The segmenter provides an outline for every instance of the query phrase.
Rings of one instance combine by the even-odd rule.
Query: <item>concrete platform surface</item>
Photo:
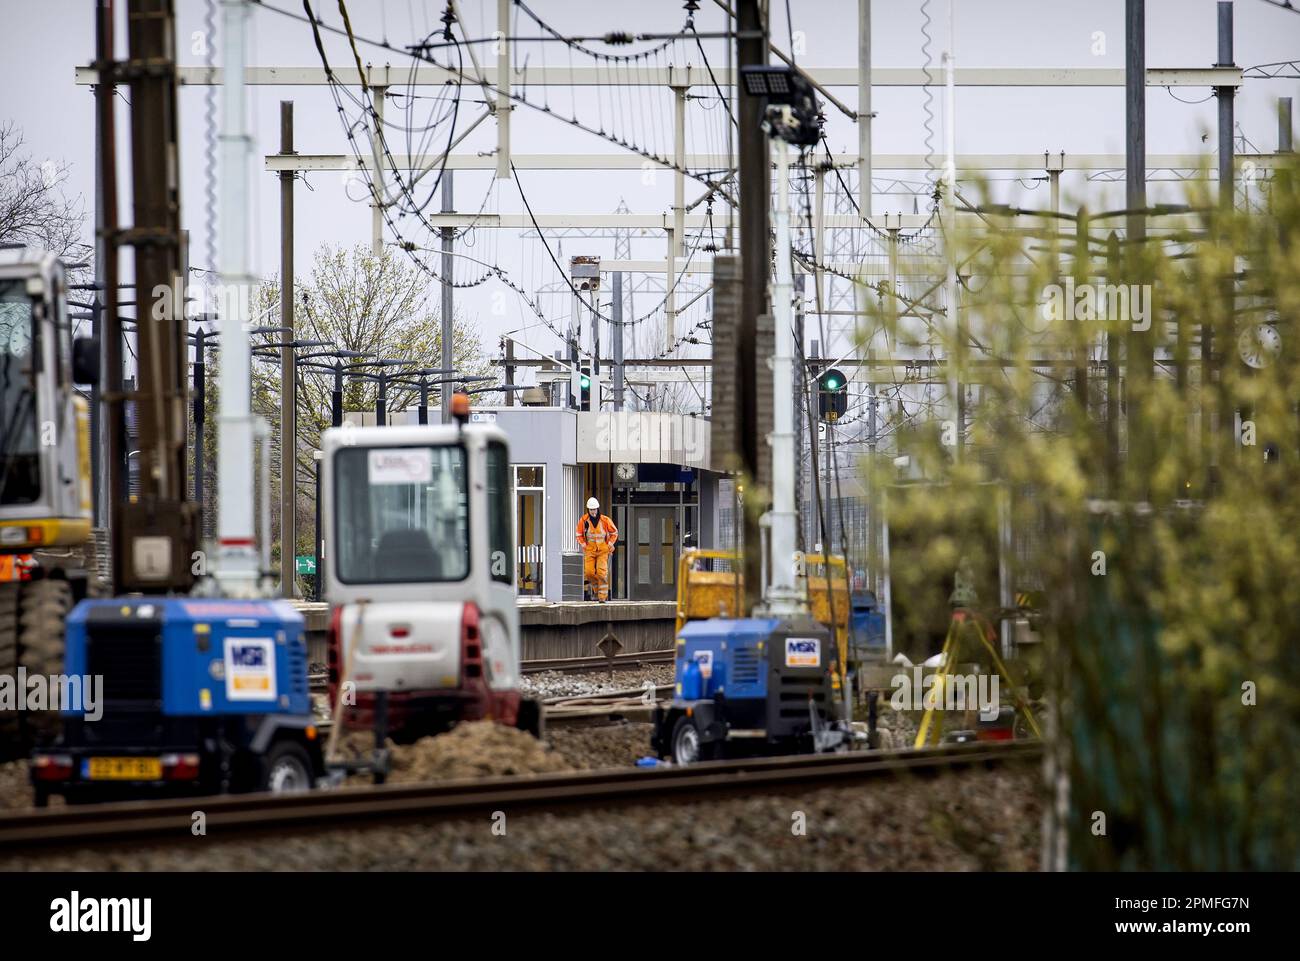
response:
[[[519,605],[523,659],[545,659],[599,655],[597,643],[610,631],[622,644],[621,651],[626,654],[672,647],[677,605],[672,601],[557,602],[553,603],[521,599]],[[305,618],[309,649],[308,658],[314,663],[323,663],[326,658],[325,635],[328,629],[330,606],[324,602],[292,601]]]
[[[622,601],[614,600],[603,604],[596,602],[570,601],[554,603],[523,602],[519,604],[521,626],[576,626],[590,623],[647,620],[676,620],[676,605],[674,601]]]

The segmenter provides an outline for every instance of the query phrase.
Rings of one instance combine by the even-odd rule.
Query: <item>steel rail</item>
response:
[[[611,704],[617,704],[627,701],[638,701],[653,707],[653,702],[645,701],[645,695],[652,690],[656,700],[673,692],[675,685],[670,683],[645,687],[610,690],[585,694],[559,695],[546,698],[543,702],[548,710],[565,707],[599,707]]]
[[[561,673],[578,673],[597,672],[609,669],[611,660],[603,655],[578,657],[523,660],[521,664],[521,673],[526,674],[554,671]],[[613,659],[613,670],[626,670],[644,666],[671,663],[675,656],[675,649],[659,650],[618,654]]]
[[[651,803],[714,795],[745,795],[760,790],[774,790],[904,775],[920,775],[988,767],[1002,763],[1035,761],[1042,755],[1039,741],[1014,741],[995,744],[948,745],[925,749],[717,761],[684,767],[611,769],[599,771],[320,790],[291,795],[228,795],[149,802],[126,802],[49,810],[30,810],[0,815],[0,854],[35,847],[123,844],[147,840],[166,842],[190,840],[194,813],[203,812],[208,839],[223,840],[260,832],[309,831],[344,825],[469,816],[501,809],[549,809],[602,804]]]

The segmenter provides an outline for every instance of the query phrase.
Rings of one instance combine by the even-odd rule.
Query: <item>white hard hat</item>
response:
[[[586,506],[588,510],[599,509],[600,505],[598,500],[594,497],[592,497],[587,500]]]

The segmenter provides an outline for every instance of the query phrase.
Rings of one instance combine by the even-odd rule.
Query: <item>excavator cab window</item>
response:
[[[469,528],[465,449],[458,445],[379,448],[347,447],[334,453],[334,467],[337,489],[335,508],[337,577],[345,584],[373,584],[460,581],[469,573]]]
[[[35,305],[21,282],[0,283],[0,504],[22,504],[35,502],[40,496],[40,455],[35,368],[38,345]]]
[[[53,333],[55,384],[61,389],[70,384],[71,366],[71,321],[69,317],[66,302],[66,292],[61,277],[56,283],[56,288],[53,292],[54,312],[49,326]]]

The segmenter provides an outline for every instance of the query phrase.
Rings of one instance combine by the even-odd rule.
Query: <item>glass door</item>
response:
[[[545,526],[545,507],[544,466],[515,466],[515,518],[517,565],[517,589],[521,596],[541,596],[544,592]]]
[[[673,600],[676,595],[676,567],[679,554],[677,531],[677,508],[670,506],[635,506],[630,509],[634,519],[634,542],[630,545],[632,573],[629,594],[632,599],[649,600]]]

